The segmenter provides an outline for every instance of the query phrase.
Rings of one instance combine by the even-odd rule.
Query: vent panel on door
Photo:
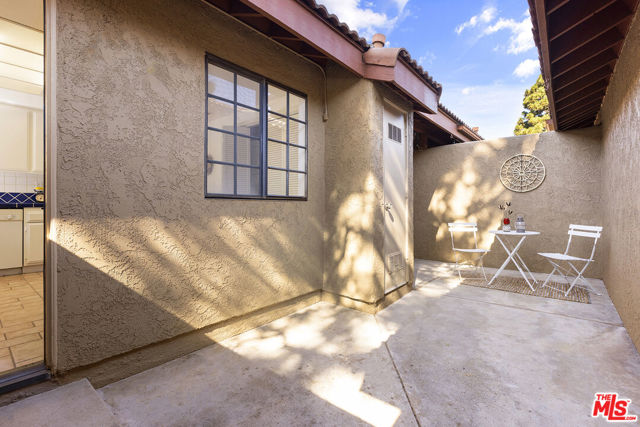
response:
[[[402,140],[402,130],[398,127],[390,123],[388,123],[388,138],[397,142],[401,142]]]
[[[387,260],[387,265],[389,273],[393,273],[405,269],[405,263],[401,252],[397,252],[388,255]]]

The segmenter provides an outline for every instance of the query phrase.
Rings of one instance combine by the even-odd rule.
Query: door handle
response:
[[[383,206],[385,210],[390,211],[392,207],[392,204],[388,202],[385,202]]]

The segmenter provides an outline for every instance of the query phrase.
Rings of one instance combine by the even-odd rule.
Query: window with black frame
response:
[[[268,84],[268,96],[267,133],[268,139],[267,154],[267,195],[274,196],[304,197],[306,193],[307,155],[306,126],[306,99],[272,84]]]
[[[274,84],[261,77],[212,57],[207,56],[207,111],[205,193],[207,197],[274,198],[307,199],[307,101],[305,96]]]

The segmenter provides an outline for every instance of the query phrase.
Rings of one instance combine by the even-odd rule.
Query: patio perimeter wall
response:
[[[637,16],[631,27],[606,95],[600,115],[603,131],[603,174],[602,188],[605,232],[604,237],[604,279],[610,295],[636,347],[640,349],[640,135],[639,127],[640,119],[640,20]]]
[[[601,131],[596,127],[568,132],[553,132],[442,146],[414,153],[414,210],[415,224],[414,237],[416,258],[445,261],[454,261],[450,236],[445,223],[455,221],[477,222],[481,231],[478,246],[492,250],[485,258],[485,266],[498,267],[506,257],[504,250],[488,231],[499,227],[503,216],[497,205],[511,199],[514,213],[511,218],[514,222],[516,214],[523,214],[528,229],[540,231],[542,235],[528,238],[520,252],[532,271],[547,272],[551,267],[536,253],[543,251],[562,251],[566,248],[568,227],[570,223],[602,225],[601,198]],[[517,193],[507,190],[500,181],[499,174],[503,162],[510,157],[521,152],[539,157],[546,167],[546,179],[537,190],[525,193]],[[601,278],[604,264],[602,245],[598,247],[595,262],[586,273],[588,277]],[[578,252],[588,252],[586,245],[579,245]],[[461,246],[473,242],[461,240]]]

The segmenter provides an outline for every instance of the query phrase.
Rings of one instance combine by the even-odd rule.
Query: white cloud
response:
[[[423,68],[432,65],[435,59],[436,59],[436,55],[432,52],[428,51],[424,53],[426,54],[420,56],[417,61],[419,65],[421,65]]]
[[[476,27],[480,23],[487,24],[492,21],[495,17],[497,13],[497,9],[494,7],[485,7],[480,14],[472,16],[470,19],[456,27],[455,31],[457,34],[461,34],[461,32],[468,28],[472,28]]]
[[[521,78],[525,78],[531,76],[540,72],[540,65],[538,59],[526,59],[517,66],[513,72],[514,75]]]
[[[465,29],[478,27],[479,31],[478,38],[486,36],[505,30],[509,32],[509,42],[505,52],[512,54],[519,54],[527,51],[535,47],[531,30],[531,22],[528,10],[523,14],[524,18],[520,21],[510,18],[497,17],[497,10],[493,7],[485,7],[480,14],[472,16],[469,20],[457,26],[455,30],[457,34],[461,34]],[[505,47],[498,46],[493,50],[501,50]]]
[[[397,16],[390,17],[385,13],[373,10],[373,2],[365,2],[362,6],[360,0],[322,0],[321,2],[330,12],[338,16],[341,21],[346,23],[350,28],[355,30],[363,37],[368,39],[377,32],[381,32],[390,33],[394,28],[400,19],[405,17],[405,7],[409,0],[392,0],[397,8]]]
[[[494,24],[486,28],[483,33],[486,35],[492,34],[502,30],[508,30],[510,33],[509,46],[506,51],[511,54],[517,54],[525,52],[535,47],[531,29],[532,25],[529,16],[527,16],[521,21],[516,21],[513,19],[507,19],[501,18]]]
[[[529,84],[525,83],[517,84],[506,84],[498,81],[492,84],[472,86],[463,86],[458,84],[443,82],[444,90],[442,96],[442,103],[470,126],[479,126],[479,133],[486,139],[511,136],[522,111],[522,103],[525,90],[529,88]]]

